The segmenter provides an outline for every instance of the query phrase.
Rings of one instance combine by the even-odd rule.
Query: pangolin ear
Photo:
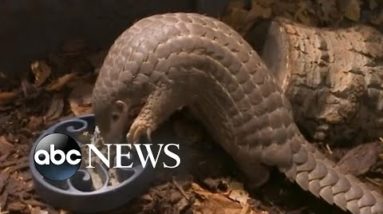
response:
[[[114,103],[111,114],[112,115],[112,119],[114,120],[118,119],[122,117],[126,117],[128,111],[128,107],[126,103],[125,102],[121,100],[118,100]]]

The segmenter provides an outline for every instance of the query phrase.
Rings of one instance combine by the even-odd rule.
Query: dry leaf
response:
[[[229,184],[229,189],[231,189],[228,195],[229,198],[240,203],[243,206],[247,204],[248,204],[249,194],[245,191],[242,183],[236,182],[234,181]]]
[[[17,98],[18,94],[16,91],[13,91],[9,92],[0,92],[0,106],[3,105],[4,105],[8,104],[12,102]]]
[[[36,61],[31,64],[31,70],[34,75],[35,79],[35,80],[34,84],[37,86],[41,86],[47,80],[51,73],[51,67],[44,61]]]
[[[275,2],[275,0],[254,0],[252,1],[258,4],[263,7],[269,8],[273,7],[272,6]]]
[[[259,17],[264,18],[270,18],[272,14],[272,11],[270,7],[266,7],[266,8],[261,6],[254,2],[253,3],[251,10],[249,12],[249,16],[253,18],[252,20]]]
[[[342,11],[344,11],[344,16],[349,19],[353,21],[358,21],[360,18],[360,2],[357,0],[341,0],[340,3]]]
[[[64,101],[61,95],[54,95],[52,99],[52,101],[47,113],[46,113],[44,117],[44,121],[51,121],[56,119],[60,117],[63,112],[64,108]]]
[[[77,77],[77,74],[75,73],[70,73],[62,76],[51,83],[46,87],[46,90],[51,92],[54,91],[58,91],[62,89],[69,82],[73,80]]]
[[[39,91],[36,85],[30,83],[27,79],[22,79],[20,86],[22,91],[25,98],[30,99],[36,98],[39,94]]]
[[[364,174],[369,171],[370,168],[378,161],[379,155],[379,154],[382,150],[382,145],[379,144],[381,143],[373,142],[375,143],[362,144],[352,149],[346,153],[343,157],[337,164],[338,168],[339,168],[344,172],[352,174],[356,176],[358,176]]]
[[[193,205],[196,214],[197,213],[220,213],[224,214],[235,213],[240,213],[242,209],[242,206],[238,203],[236,203],[232,201],[226,197],[221,194],[217,193],[212,193],[205,190],[197,184],[193,183],[192,186],[193,191],[197,194],[203,199],[195,202]]]
[[[271,10],[272,1],[262,1],[264,2],[252,1],[250,10],[244,9],[244,1],[231,1],[229,4],[228,9],[222,18],[222,22],[223,21],[232,27],[242,35],[246,35],[248,32],[254,25],[259,18],[270,18],[272,14],[272,8]]]
[[[12,149],[13,149],[14,145],[9,142],[4,136],[0,136],[0,158],[2,155],[9,154]]]
[[[204,189],[196,183],[192,183],[192,191],[199,196],[193,206],[195,213],[219,213],[228,214],[235,213],[248,214],[265,213],[261,211],[260,212],[256,212],[250,208],[250,206],[247,202],[248,196],[245,201],[243,196],[238,196],[241,194],[237,194],[238,197],[234,197],[239,200],[232,199],[223,193],[213,193],[208,191]],[[233,195],[239,191],[240,191],[240,188],[232,191],[228,190],[231,192],[235,192]],[[238,202],[241,201],[241,203]]]
[[[248,25],[247,20],[248,15],[248,11],[247,11],[240,7],[244,6],[235,1],[230,3],[231,5],[228,10],[222,18],[222,22],[223,21],[232,27],[237,31],[243,34],[245,33]]]
[[[29,119],[29,121],[27,125],[27,128],[33,131],[38,129],[43,123],[43,118],[35,116],[31,116]]]
[[[30,210],[31,214],[48,214],[50,213],[46,210],[43,210],[39,207],[32,207]]]
[[[93,87],[93,85],[87,83],[83,83],[81,84],[77,84],[74,88],[70,94],[68,99],[70,106],[72,112],[77,116],[85,114],[91,113],[91,99]]]
[[[298,7],[294,14],[294,19],[297,20],[302,23],[307,25],[311,25],[310,24],[312,21],[308,13],[308,9],[310,6],[311,5],[307,2],[302,1],[297,4]]]
[[[321,16],[319,17],[318,18],[323,21],[328,22],[333,22],[333,20],[340,19],[338,10],[336,6],[336,1],[321,0],[317,0],[317,5],[318,3],[321,9]]]

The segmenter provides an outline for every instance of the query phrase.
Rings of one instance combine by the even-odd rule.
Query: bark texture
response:
[[[383,135],[383,37],[380,32],[368,26],[358,26],[340,29],[327,29],[304,26],[279,17],[270,26],[267,38],[262,55],[267,65],[275,75],[284,92],[292,104],[295,119],[301,129],[311,140],[329,143],[340,142],[356,142],[373,139]]]

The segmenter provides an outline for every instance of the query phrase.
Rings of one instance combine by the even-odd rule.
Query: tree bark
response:
[[[266,64],[275,75],[284,92],[292,104],[295,119],[299,127],[310,140],[328,143],[351,142],[357,142],[371,140],[383,136],[383,35],[373,28],[366,26],[357,26],[340,29],[328,29],[310,27],[295,23],[285,19],[277,18],[270,26],[262,54]]]

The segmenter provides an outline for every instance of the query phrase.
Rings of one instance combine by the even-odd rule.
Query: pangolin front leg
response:
[[[146,101],[138,115],[134,120],[131,126],[127,135],[128,142],[137,143],[142,136],[146,136],[150,142],[151,140],[151,135],[164,120],[168,119],[170,115],[179,109],[186,105],[187,101],[177,90],[173,90],[168,87],[158,87],[153,93],[149,95]]]

